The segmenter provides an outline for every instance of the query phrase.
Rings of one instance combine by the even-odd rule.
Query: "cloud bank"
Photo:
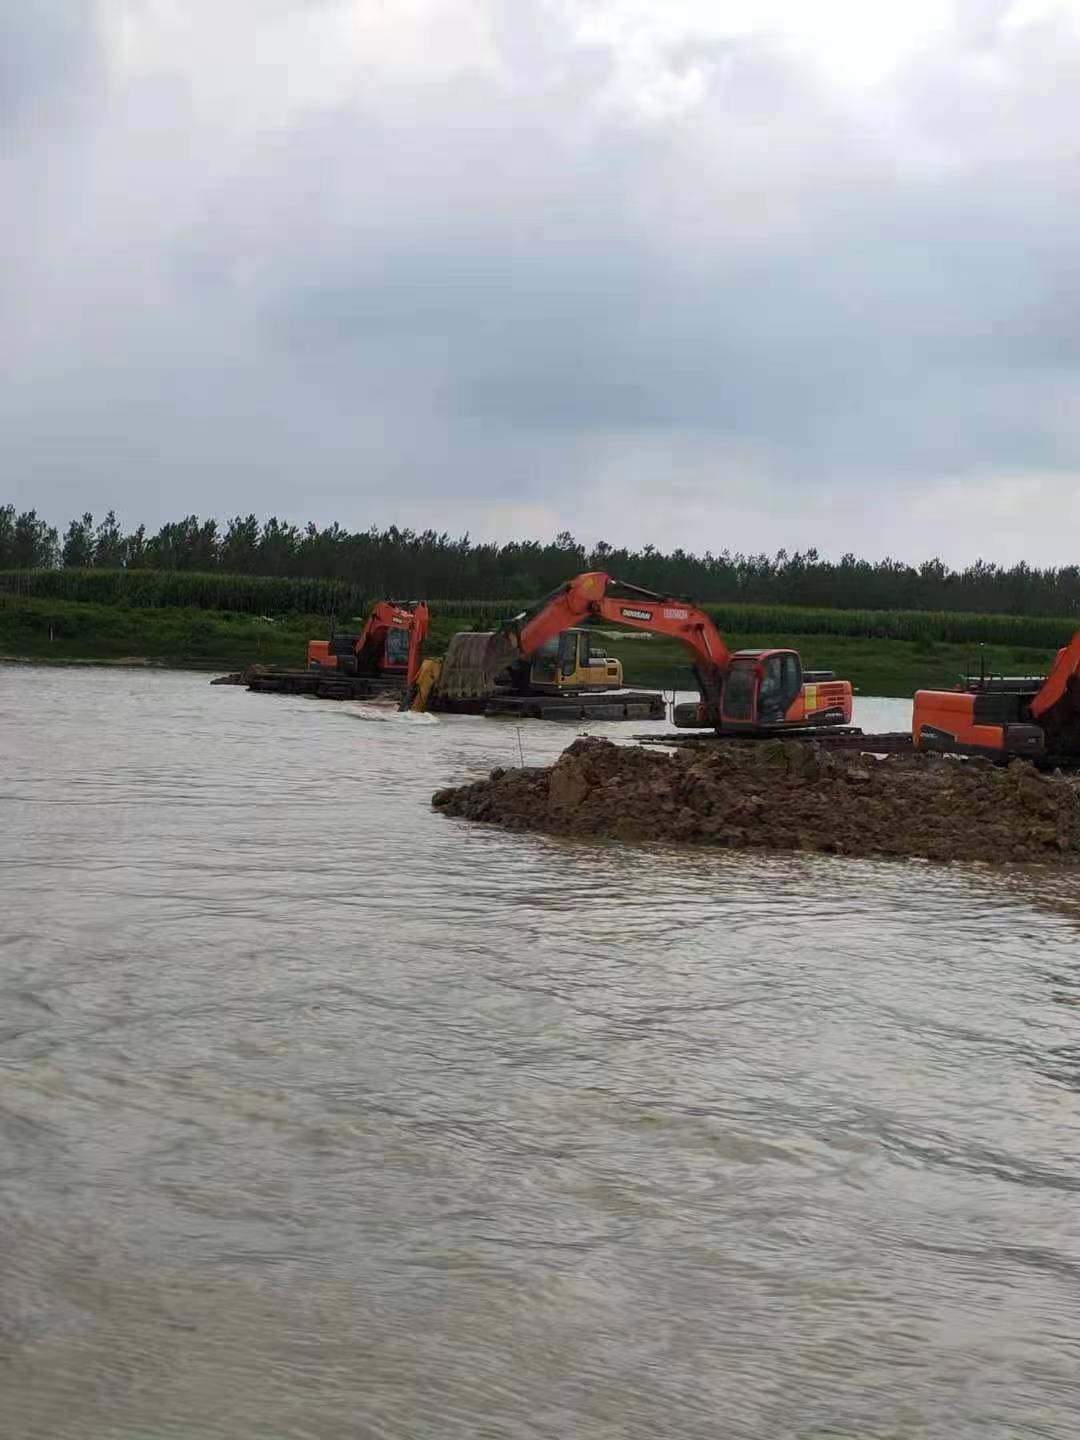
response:
[[[61,520],[86,506],[153,523],[190,511],[432,526],[497,538],[569,528],[583,538],[704,548],[773,549],[1069,562],[1080,508],[1080,168],[1080,7],[1066,3],[918,0],[891,17],[852,0],[667,0],[513,0],[230,0],[102,0],[94,6],[0,0],[0,118],[13,141],[0,153],[9,261],[0,277],[1,419],[9,498]]]

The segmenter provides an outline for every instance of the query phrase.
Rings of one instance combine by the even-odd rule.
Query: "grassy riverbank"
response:
[[[0,658],[54,662],[134,663],[222,671],[239,669],[251,663],[292,667],[304,666],[307,639],[327,633],[325,616],[288,615],[271,620],[247,614],[190,607],[114,606],[48,599],[7,597],[0,605]],[[920,686],[949,686],[970,666],[978,667],[981,652],[988,669],[1013,673],[1044,673],[1052,659],[1053,650],[995,644],[980,648],[978,642],[917,641],[788,631],[782,633],[726,632],[732,647],[788,645],[800,650],[807,668],[830,668],[867,694],[909,696]],[[692,688],[685,650],[675,641],[649,636],[614,639],[605,633],[603,646],[623,661],[626,683],[637,687]],[[434,618],[428,644],[428,653],[441,654],[451,633],[476,624],[475,616],[440,614]]]
[[[0,603],[0,659],[61,663],[129,663],[220,671],[241,669],[253,663],[294,668],[304,667],[308,639],[327,635],[327,620],[321,615],[288,615],[273,620],[243,613],[179,607],[128,607],[33,599],[10,599]],[[450,635],[470,622],[441,616],[431,624],[430,653],[439,654]]]
[[[1018,647],[935,642],[919,642],[838,636],[752,633],[726,636],[733,648],[786,646],[800,651],[806,669],[832,669],[838,678],[850,679],[859,693],[909,698],[917,688],[952,688],[961,673],[978,672],[981,654],[988,672],[1018,674],[1045,674],[1053,660],[1053,651]],[[681,645],[663,640],[620,644],[605,641],[608,650],[623,660],[626,683],[633,686],[693,688]]]

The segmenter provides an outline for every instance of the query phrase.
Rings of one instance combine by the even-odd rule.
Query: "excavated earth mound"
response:
[[[780,741],[679,750],[672,754],[584,738],[572,744],[552,767],[492,771],[489,778],[465,786],[437,791],[432,802],[442,813],[516,830],[649,841],[966,861],[1080,864],[1080,787],[1072,778],[1042,774],[1023,761],[1002,769],[982,760],[962,760],[925,754],[875,758],[851,752],[831,753],[815,745]]]

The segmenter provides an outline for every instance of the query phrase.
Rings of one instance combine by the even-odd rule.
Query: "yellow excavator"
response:
[[[411,708],[415,710],[427,710],[434,694],[457,701],[491,697],[494,690],[506,695],[576,696],[623,689],[623,669],[621,661],[595,646],[593,632],[576,626],[551,637],[532,654],[513,659],[493,677],[488,662],[492,632],[463,632],[453,637],[446,658],[428,658],[422,662],[412,690]]]
[[[592,634],[585,628],[572,628],[563,631],[543,644],[530,659],[519,660],[504,673],[511,688],[526,689],[531,692],[572,694],[621,688],[623,684],[623,669],[621,661],[607,655],[605,650],[594,647]]]

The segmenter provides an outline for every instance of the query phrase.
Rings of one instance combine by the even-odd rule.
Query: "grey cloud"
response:
[[[661,521],[652,480],[658,465],[687,465],[689,478],[670,472],[711,507],[680,538],[703,547],[743,505],[739,466],[783,513],[783,544],[820,543],[832,520],[819,497],[857,492],[870,515],[968,476],[973,495],[1000,474],[1080,469],[1080,429],[1069,420],[1080,353],[1079,194],[1068,137],[1080,115],[1080,45],[1062,27],[1004,33],[1001,6],[966,6],[951,37],[915,59],[873,103],[835,95],[765,40],[678,46],[672,63],[706,76],[707,95],[684,113],[644,123],[604,109],[612,59],[601,47],[577,47],[540,5],[497,9],[499,46],[515,84],[473,76],[408,92],[360,96],[300,117],[234,170],[223,164],[180,91],[151,83],[103,99],[65,174],[119,165],[120,176],[90,192],[101,207],[79,267],[56,232],[28,271],[36,287],[18,297],[25,386],[0,398],[0,429],[21,500],[48,511],[110,505],[153,522],[182,509],[270,509],[349,522],[391,521],[422,499],[434,525],[476,524],[515,500],[574,523],[596,505],[595,533],[640,541]],[[44,114],[96,71],[84,48],[32,27],[24,9],[20,105]],[[640,503],[606,516],[609,454],[640,475]],[[1054,521],[1031,517],[1033,557],[1061,546]],[[879,552],[884,526],[870,518],[849,542]],[[126,208],[141,193],[154,199],[133,233]],[[80,324],[66,339],[59,329],[77,306]],[[44,338],[26,316],[53,316]],[[677,540],[678,514],[661,517]],[[87,304],[87,285],[108,303]]]
[[[10,126],[30,124],[50,110],[64,112],[84,93],[95,86],[100,76],[98,37],[93,6],[65,0],[0,0],[0,122]]]

